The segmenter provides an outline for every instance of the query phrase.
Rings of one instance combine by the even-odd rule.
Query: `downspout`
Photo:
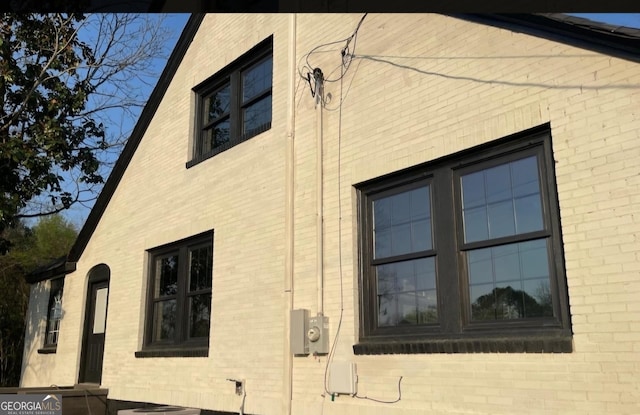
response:
[[[294,144],[295,132],[295,83],[297,78],[296,57],[296,37],[297,23],[295,14],[291,14],[289,21],[289,51],[290,77],[288,89],[289,106],[287,116],[288,121],[286,143],[286,164],[285,191],[286,195],[285,206],[285,264],[284,299],[285,309],[284,357],[283,414],[291,415],[292,409],[293,365],[293,358],[290,341],[291,334],[290,321],[291,311],[293,307],[294,254],[294,204],[295,182],[295,148]]]
[[[317,220],[316,224],[317,240],[317,299],[318,315],[323,315],[323,297],[324,293],[323,266],[323,147],[322,143],[323,137],[323,92],[323,80],[316,81],[315,95],[316,101],[316,180],[316,198],[317,204],[316,208]]]

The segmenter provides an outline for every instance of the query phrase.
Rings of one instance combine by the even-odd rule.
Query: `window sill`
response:
[[[57,345],[53,345],[55,346],[46,346],[42,348],[37,350],[37,353],[40,354],[55,354],[57,351]]]
[[[455,339],[412,341],[370,341],[358,343],[353,346],[354,355],[408,354],[462,353],[571,353],[573,349],[572,336],[562,337],[502,338]]]
[[[135,352],[135,357],[138,358],[170,357],[208,357],[208,347],[196,347],[192,348],[173,348],[151,349],[143,350]]]

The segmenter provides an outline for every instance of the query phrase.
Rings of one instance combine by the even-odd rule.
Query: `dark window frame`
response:
[[[541,126],[426,163],[356,185],[358,201],[359,241],[360,324],[359,343],[353,346],[356,354],[475,352],[497,351],[510,352],[571,352],[573,348],[564,259],[550,130],[549,124]],[[373,201],[382,196],[400,192],[417,184],[429,182],[431,193],[433,249],[430,253],[436,256],[436,278],[438,313],[438,324],[378,327],[376,276],[374,266],[378,264],[373,258]],[[487,321],[471,321],[465,251],[475,248],[539,239],[547,238],[550,275],[550,287],[553,293],[554,318],[540,318]],[[465,243],[463,238],[460,176],[525,157],[532,154],[537,155],[544,230],[486,241]],[[407,255],[396,260],[411,259]]]
[[[57,345],[59,338],[59,329],[62,316],[61,314],[57,319],[52,314],[54,307],[55,298],[59,290],[60,294],[60,302],[62,302],[62,297],[64,290],[64,276],[59,277],[49,280],[49,297],[47,311],[47,317],[44,336],[44,344],[42,348],[38,350],[38,353],[43,354],[55,353],[57,350]],[[51,334],[56,332],[54,341],[52,341]],[[63,313],[61,309],[59,313]],[[58,327],[51,327],[55,325]]]
[[[146,277],[148,281],[143,343],[142,350],[135,352],[136,357],[207,357],[211,332],[205,337],[190,338],[189,332],[189,298],[196,295],[210,294],[211,298],[209,321],[211,321],[211,313],[213,301],[213,295],[212,280],[210,288],[190,292],[189,283],[190,264],[189,257],[191,252],[198,249],[210,247],[213,259],[213,229],[179,241],[148,250],[148,271]],[[174,254],[178,254],[177,289],[175,294],[155,297],[156,264],[158,259]],[[154,304],[171,299],[176,299],[175,326],[175,334],[172,339],[154,340]]]
[[[249,131],[244,132],[243,112],[247,108],[268,97],[273,99],[273,77],[268,88],[258,92],[243,102],[242,91],[242,74],[246,71],[269,59],[271,60],[271,70],[273,75],[273,36],[270,36],[258,44],[211,77],[192,89],[196,97],[194,138],[193,142],[192,159],[185,164],[188,169],[199,163],[231,148],[270,129],[272,117],[273,100],[270,107],[269,121],[264,123]],[[205,101],[215,93],[228,86],[230,90],[230,103],[228,111],[211,121],[205,122],[204,115]],[[225,121],[229,121],[229,141],[213,148],[207,143],[205,137],[206,131]]]

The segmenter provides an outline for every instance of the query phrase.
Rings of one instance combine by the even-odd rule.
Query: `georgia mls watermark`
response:
[[[0,394],[0,415],[62,415],[62,400],[60,394],[30,394],[26,395],[8,394]]]

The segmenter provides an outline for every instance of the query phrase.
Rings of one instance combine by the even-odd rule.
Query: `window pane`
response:
[[[509,165],[506,164],[487,169],[484,171],[486,191],[486,197],[487,203],[498,202],[512,199]]]
[[[272,80],[272,58],[270,57],[253,66],[242,73],[242,89],[243,103],[257,95],[271,88]]]
[[[513,208],[513,204],[512,200],[507,200],[509,201],[494,203],[488,205],[489,235],[490,238],[496,238],[513,235],[515,234],[515,229]]]
[[[539,185],[537,159],[536,157],[529,157],[524,159],[518,160],[510,163],[512,179],[513,195],[518,197],[535,194],[539,194]]]
[[[157,301],[154,305],[153,328],[153,341],[158,341],[162,340],[173,339],[175,334],[176,320],[176,300]]]
[[[216,120],[216,119],[229,112],[230,102],[230,85],[227,85],[215,92],[205,99],[204,112],[205,110],[205,123]]]
[[[422,324],[433,323],[437,318],[437,302],[435,276],[435,257],[417,259],[376,266],[377,280],[378,306],[378,326],[382,327],[409,324]]]
[[[194,295],[189,298],[189,337],[193,338],[200,337],[208,337],[210,328],[211,302],[211,294],[205,294],[201,295]]]
[[[396,326],[398,321],[397,302],[397,296],[394,294],[387,293],[389,294],[380,295],[378,298],[378,326],[381,327],[392,326]]]
[[[534,194],[532,195],[515,199],[515,211],[516,229],[517,233],[526,233],[543,229],[542,210],[539,194]]]
[[[210,289],[212,286],[212,246],[207,246],[190,251],[190,257],[189,288],[190,291],[196,291],[206,289]]]
[[[205,131],[205,142],[206,144],[204,150],[205,152],[210,150],[215,149],[229,142],[230,138],[230,123],[229,118],[225,120],[220,122]]]
[[[480,207],[464,210],[463,216],[465,235],[465,242],[473,242],[488,239],[488,230],[487,213],[485,205]]]
[[[101,334],[105,332],[106,325],[107,309],[107,304],[108,288],[101,288],[96,291],[96,296],[95,303],[93,329],[93,334]]]
[[[463,207],[466,209],[486,205],[485,191],[484,176],[482,172],[477,172],[466,175],[462,177],[462,189]]]
[[[527,300],[525,304],[525,315],[528,317],[553,317],[553,308],[552,299],[549,281],[546,277],[543,279],[539,279],[525,280],[523,284],[524,286],[524,295]]]
[[[551,296],[549,288],[550,274],[547,247],[548,239],[537,240],[469,251],[466,255],[469,275],[469,291],[471,303],[471,316],[473,320],[513,319],[546,316],[553,315]]]
[[[243,134],[248,134],[257,129],[266,125],[271,121],[272,107],[272,97],[270,95],[246,107],[243,111]]]
[[[156,277],[154,283],[154,298],[165,296],[174,295],[177,293],[178,267],[178,254],[173,255],[160,258],[156,261]]]
[[[59,278],[50,281],[49,305],[45,343],[48,345],[53,345],[57,344],[59,332],[60,320],[62,316],[62,301],[64,278]]]
[[[376,259],[432,249],[430,197],[430,186],[425,186],[379,199],[373,201],[373,216],[374,226],[373,233],[375,250],[374,255]]]
[[[532,156],[527,158],[511,162],[462,176],[461,180],[465,243],[509,236],[536,231],[543,230],[542,209],[536,157]]]

